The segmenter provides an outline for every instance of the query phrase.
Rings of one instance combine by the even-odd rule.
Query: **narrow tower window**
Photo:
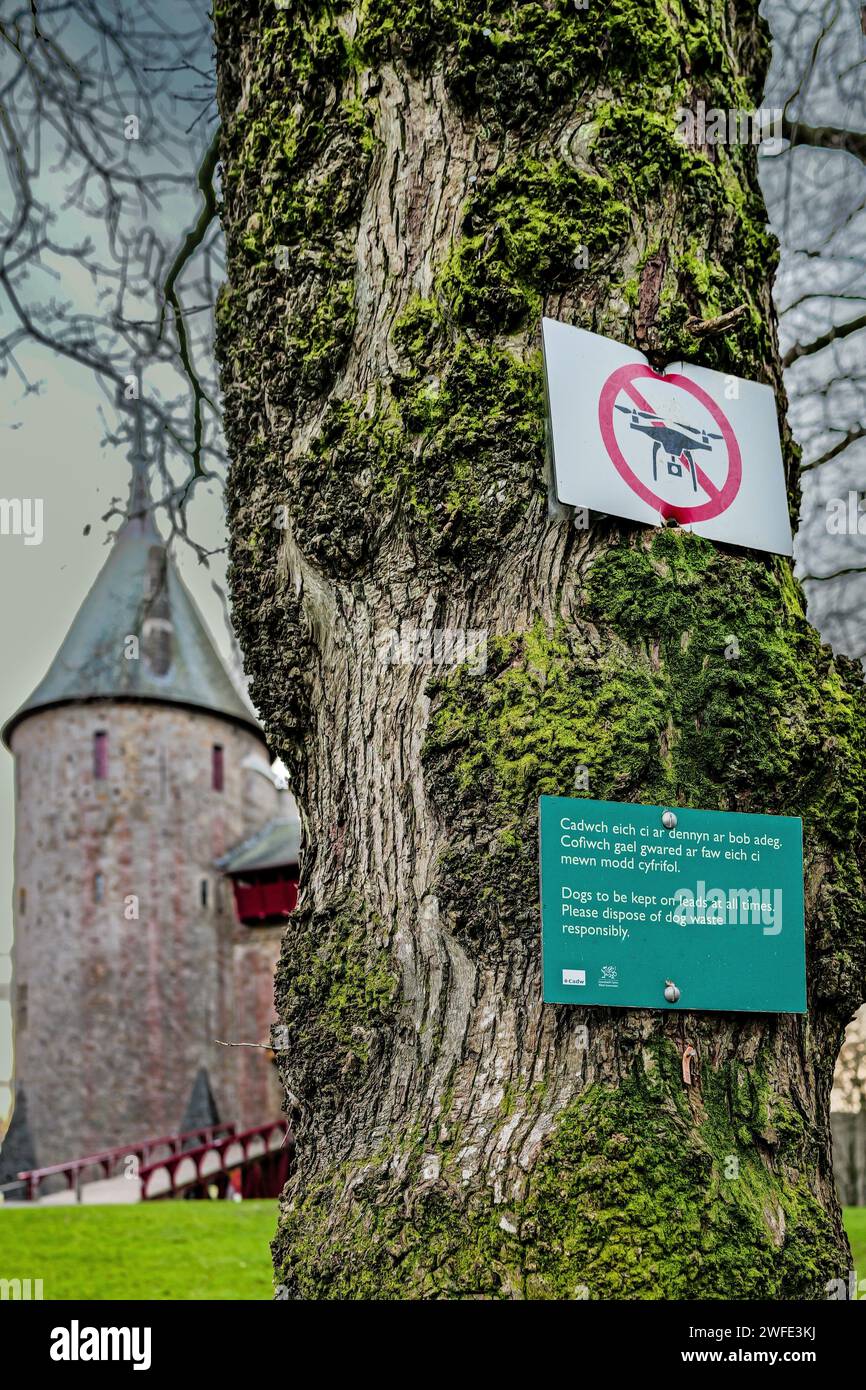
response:
[[[104,898],[105,888],[105,879],[103,873],[95,873],[93,881],[93,888],[94,900],[97,902],[102,902]]]
[[[26,914],[27,904],[27,895],[26,888],[22,886],[19,890],[19,909],[20,915]]]
[[[208,879],[202,879],[200,883],[200,901],[202,908],[207,908],[208,904]]]
[[[108,775],[108,731],[100,730],[93,733],[93,775],[96,780],[105,780]]]
[[[214,744],[212,747],[212,790],[222,792],[224,788],[224,750],[222,744]]]

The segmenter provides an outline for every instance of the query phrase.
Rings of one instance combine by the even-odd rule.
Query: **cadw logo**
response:
[[[134,1370],[148,1370],[151,1365],[151,1345],[152,1329],[148,1327],[80,1327],[78,1320],[72,1320],[70,1327],[55,1327],[51,1333],[50,1358],[55,1361],[119,1361],[132,1362]]]

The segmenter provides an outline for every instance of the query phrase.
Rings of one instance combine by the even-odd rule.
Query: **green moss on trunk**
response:
[[[679,105],[757,106],[768,47],[756,6],[610,0],[602,15],[567,1],[372,0],[339,11],[318,0],[252,14],[240,0],[221,0],[216,9],[230,282],[217,311],[232,467],[228,488],[234,611],[258,706],[307,812],[314,856],[304,870],[306,900],[287,932],[276,997],[291,1041],[280,1061],[297,1118],[298,1166],[286,1195],[275,1252],[278,1280],[296,1297],[817,1298],[848,1257],[828,1170],[827,1098],[840,1028],[862,996],[866,959],[861,809],[866,721],[860,672],[819,645],[787,561],[716,546],[678,531],[646,531],[594,517],[588,534],[546,516],[539,312],[639,345],[655,361],[681,357],[769,383],[783,397],[769,285],[775,260],[750,147],[687,148],[675,136]],[[586,1076],[575,1056],[582,1010],[539,1006],[536,798],[543,792],[804,816],[807,864],[809,1020],[594,1012]],[[430,683],[376,670],[375,630],[453,612],[466,627],[492,626],[486,674],[460,669]],[[358,884],[385,797],[400,828],[404,860]],[[699,341],[685,325],[745,303],[736,332]],[[680,1024],[700,1054],[696,1086],[682,1085]],[[782,423],[791,512],[797,512],[796,452]],[[386,766],[369,772],[368,730]],[[423,241],[444,206],[446,234]]]
[[[372,1155],[366,1164],[338,1172],[288,1209],[274,1246],[276,1279],[293,1297],[349,1299],[444,1298],[612,1299],[678,1300],[727,1298],[733,1289],[743,1299],[824,1298],[837,1240],[834,1229],[796,1167],[772,1175],[765,1164],[767,1113],[762,1093],[747,1080],[748,1105],[730,1106],[739,1081],[730,1068],[710,1074],[696,1110],[677,1081],[681,1061],[671,1044],[655,1048],[617,1089],[595,1086],[558,1115],[520,1196],[494,1204],[490,1197],[462,1195],[458,1142],[431,1149],[415,1141]],[[410,1212],[388,1198],[387,1172],[396,1163],[415,1174]],[[335,1202],[342,1202],[339,1245],[324,1237]]]

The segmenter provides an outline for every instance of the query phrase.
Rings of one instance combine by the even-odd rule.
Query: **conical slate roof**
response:
[[[180,1134],[189,1133],[195,1130],[218,1124],[220,1119],[216,1102],[211,1089],[208,1073],[205,1067],[200,1067],[195,1077],[185,1111],[180,1123]]]
[[[17,1083],[13,1116],[8,1130],[0,1148],[0,1188],[6,1188],[6,1200],[26,1198],[26,1189],[23,1184],[11,1187],[19,1172],[32,1170],[37,1167],[36,1153],[28,1121],[26,1097],[22,1085]]]
[[[194,601],[182,581],[148,511],[130,507],[132,513],[116,535],[109,557],[86,597],[45,677],[3,728],[2,737],[7,746],[14,728],[25,718],[45,708],[72,702],[111,699],[147,700],[200,708],[260,731],[257,722],[233,684]],[[129,636],[139,638],[139,657],[130,659]],[[134,477],[133,494],[139,485]]]
[[[293,808],[287,816],[274,818],[268,822],[257,832],[221,858],[216,861],[216,866],[229,876],[275,868],[297,866],[299,861],[301,834],[300,819],[292,797]]]

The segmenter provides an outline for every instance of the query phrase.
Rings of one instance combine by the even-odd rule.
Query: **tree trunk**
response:
[[[290,1040],[279,1058],[297,1138],[297,1165],[284,1196],[275,1248],[276,1277],[292,1297],[819,1298],[850,1261],[832,1181],[828,1103],[842,1029],[864,994],[864,922],[859,797],[866,740],[860,671],[820,646],[788,561],[594,515],[587,530],[548,512],[539,331],[541,312],[640,346],[656,364],[683,358],[770,383],[783,403],[770,285],[775,256],[749,146],[688,147],[675,137],[676,107],[752,108],[760,102],[768,39],[751,0],[704,6],[614,0],[600,11],[559,0],[513,5],[290,2],[251,18],[247,0],[221,0],[216,14],[229,276],[217,313],[231,463],[229,494],[234,614],[256,701],[301,801],[306,837],[301,903],[285,936],[276,1000]],[[574,795],[585,766],[590,797],[805,817],[809,1017],[580,1009],[541,1004],[538,881],[538,794]],[[486,636],[486,659],[420,661],[409,629]],[[721,315],[743,302],[750,310],[725,336],[692,337],[685,321]],[[681,1055],[688,1042],[698,1050],[696,1083],[683,1085]],[[795,450],[784,433],[792,510],[797,502]]]

